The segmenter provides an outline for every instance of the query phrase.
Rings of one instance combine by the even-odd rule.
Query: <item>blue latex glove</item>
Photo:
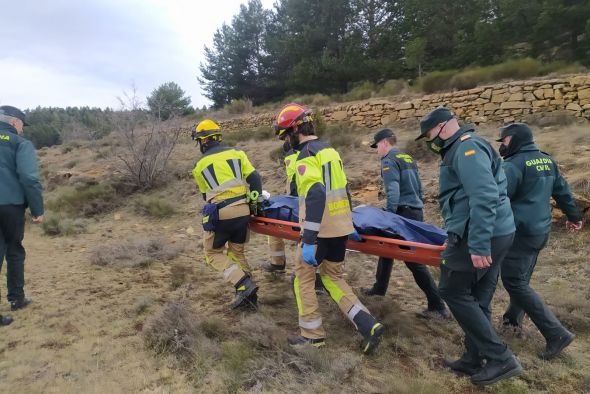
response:
[[[348,236],[348,239],[358,242],[361,242],[362,240],[362,239],[359,233],[358,233],[355,228],[352,233]]]
[[[302,246],[302,255],[304,262],[311,266],[316,267],[318,266],[318,264],[315,257],[315,246],[316,245],[303,243]]]

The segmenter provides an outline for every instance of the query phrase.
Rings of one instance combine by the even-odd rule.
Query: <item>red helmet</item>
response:
[[[278,114],[276,122],[273,126],[276,134],[280,139],[287,130],[303,123],[312,121],[311,117],[310,112],[300,105],[293,103],[291,103],[284,106]]]

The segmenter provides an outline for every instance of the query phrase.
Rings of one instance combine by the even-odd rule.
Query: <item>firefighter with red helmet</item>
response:
[[[314,288],[316,270],[319,265],[321,279],[330,296],[354,325],[362,336],[361,349],[366,354],[372,353],[378,345],[385,327],[373,317],[365,306],[361,303],[343,277],[343,265],[346,249],[346,242],[349,237],[360,241],[360,237],[352,225],[351,205],[346,176],[340,156],[337,151],[316,137],[311,113],[298,104],[286,104],[278,114],[274,128],[280,139],[289,141],[293,149],[299,151],[295,165],[295,178],[300,204],[299,210],[300,224],[302,230],[295,270],[294,290],[298,308],[300,335],[289,337],[288,341],[291,346],[310,344],[319,348],[325,344],[326,333],[323,326],[317,298]]]

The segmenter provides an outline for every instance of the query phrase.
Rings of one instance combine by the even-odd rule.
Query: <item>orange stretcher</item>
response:
[[[439,266],[441,259],[441,252],[446,248],[443,246],[426,244],[377,236],[361,235],[363,241],[359,242],[347,240],[347,249],[358,251],[367,254],[383,257],[435,266]],[[294,241],[300,240],[300,228],[298,223],[284,221],[256,216],[251,216],[250,223],[250,228],[253,232]]]

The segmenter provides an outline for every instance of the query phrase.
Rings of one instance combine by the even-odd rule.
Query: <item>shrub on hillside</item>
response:
[[[98,246],[91,251],[89,259],[92,264],[101,266],[112,265],[122,267],[145,267],[155,262],[167,262],[174,259],[183,251],[183,247],[176,245],[167,244],[164,240],[155,238],[149,239],[120,242]]]
[[[276,137],[273,129],[269,126],[262,126],[254,128],[236,131],[226,132],[223,135],[223,140],[225,145],[234,146],[241,142],[252,140],[258,141],[271,140]]]
[[[131,95],[126,95],[126,100],[120,99],[123,109],[118,117],[117,130],[119,143],[116,153],[120,170],[128,184],[133,186],[134,190],[150,190],[168,182],[170,170],[169,165],[172,154],[184,130],[175,118],[164,123],[158,118],[151,118],[141,110],[141,103],[135,90]]]
[[[252,111],[253,105],[252,101],[248,99],[236,99],[225,105],[223,109],[230,114],[243,114]]]
[[[524,79],[556,72],[562,73],[577,72],[583,71],[585,68],[577,64],[566,64],[562,62],[556,62],[545,64],[535,59],[529,58],[521,58],[519,59],[511,59],[499,64],[482,67],[471,67],[460,71],[456,70],[436,71],[430,73],[419,79],[418,84],[422,91],[426,93],[430,93],[438,91],[458,89],[457,90],[471,89],[481,84],[498,82],[502,80],[511,79]]]
[[[418,86],[423,92],[428,93],[432,93],[437,91],[448,90],[450,87],[450,79],[458,72],[455,70],[447,70],[445,71],[434,71],[429,73],[422,77],[418,81]]]
[[[347,101],[354,101],[367,99],[371,97],[376,90],[376,85],[372,82],[368,81],[364,81],[354,87],[346,93],[342,95],[342,100]]]
[[[84,216],[89,217],[108,212],[121,203],[116,191],[112,185],[105,183],[101,184],[73,186],[63,187],[55,197],[47,202],[48,208],[56,212],[63,212],[75,216]]]
[[[61,216],[53,214],[47,214],[41,225],[41,228],[44,234],[50,236],[70,236],[84,233],[86,230],[86,224],[83,220],[79,219],[62,218]]]
[[[150,216],[156,218],[163,218],[171,216],[175,213],[175,209],[173,205],[169,202],[161,198],[155,197],[141,197],[135,201],[134,208],[136,213],[143,215]]]
[[[399,94],[403,92],[408,86],[407,82],[401,79],[395,79],[393,80],[389,80],[384,83],[379,89],[376,95],[381,97],[388,96],[394,96]]]

